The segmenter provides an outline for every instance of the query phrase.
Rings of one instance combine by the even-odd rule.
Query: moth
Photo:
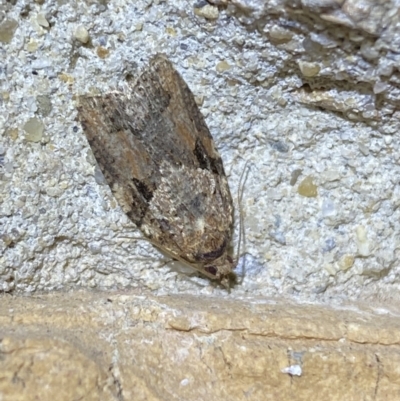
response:
[[[100,96],[79,96],[78,117],[96,160],[105,178],[121,208],[152,244],[174,259],[189,265],[211,279],[215,279],[226,285],[236,264],[230,255],[230,248],[233,226],[233,202],[221,158],[216,148],[212,137],[190,89],[168,59],[162,55],[157,55],[150,60],[149,65],[134,83],[128,83],[127,89],[108,93]]]

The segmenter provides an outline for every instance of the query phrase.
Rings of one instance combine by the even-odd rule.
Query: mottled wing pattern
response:
[[[215,148],[212,138],[190,90],[168,59],[158,54],[135,83],[123,92],[112,92],[102,96],[79,98],[78,116],[96,159],[112,191],[125,213],[152,242],[172,256],[188,263],[211,278],[222,278],[232,271],[233,263],[227,252],[232,233],[233,215],[232,199],[220,156]]]

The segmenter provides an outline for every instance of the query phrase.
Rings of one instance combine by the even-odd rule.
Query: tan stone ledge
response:
[[[185,295],[158,296],[136,292],[103,293],[71,292],[24,297],[2,296],[0,307],[0,401],[37,400],[220,400],[393,400],[400,399],[400,317],[394,310],[357,305],[335,307],[324,305],[300,305],[284,300],[214,298]]]

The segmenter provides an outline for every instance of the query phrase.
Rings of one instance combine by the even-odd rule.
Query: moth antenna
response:
[[[141,240],[146,241],[151,243],[148,238],[139,236],[135,237],[125,236],[119,236],[118,239],[122,239],[137,240]]]
[[[241,174],[239,181],[237,197],[238,206],[239,210],[239,232],[238,245],[236,259],[236,263],[238,263],[240,256],[242,242],[245,243],[245,238],[244,221],[242,203],[243,196],[245,184],[246,183],[248,174],[250,169],[249,165],[249,161],[246,161],[245,165]],[[242,272],[242,277],[241,282],[243,281],[244,273],[244,265],[243,263]]]

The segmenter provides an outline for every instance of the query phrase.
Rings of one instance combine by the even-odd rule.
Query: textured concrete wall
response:
[[[65,2],[23,1],[1,3],[0,46],[2,64],[0,68],[0,180],[0,288],[5,291],[27,292],[73,287],[146,287],[163,291],[213,292],[222,296],[225,290],[207,287],[207,279],[191,277],[164,262],[148,243],[125,240],[122,236],[138,234],[117,205],[99,173],[80,127],[76,122],[75,95],[104,92],[122,86],[126,77],[134,78],[152,54],[162,51],[172,60],[194,92],[221,153],[234,194],[246,160],[251,166],[243,198],[246,234],[245,255],[238,268],[239,275],[245,258],[243,282],[232,290],[232,294],[292,294],[303,300],[323,300],[353,297],[397,298],[399,278],[398,256],[400,220],[398,109],[399,55],[398,2],[346,1],[215,1],[215,5],[200,2],[195,5],[187,0],[170,2],[156,1]]]

